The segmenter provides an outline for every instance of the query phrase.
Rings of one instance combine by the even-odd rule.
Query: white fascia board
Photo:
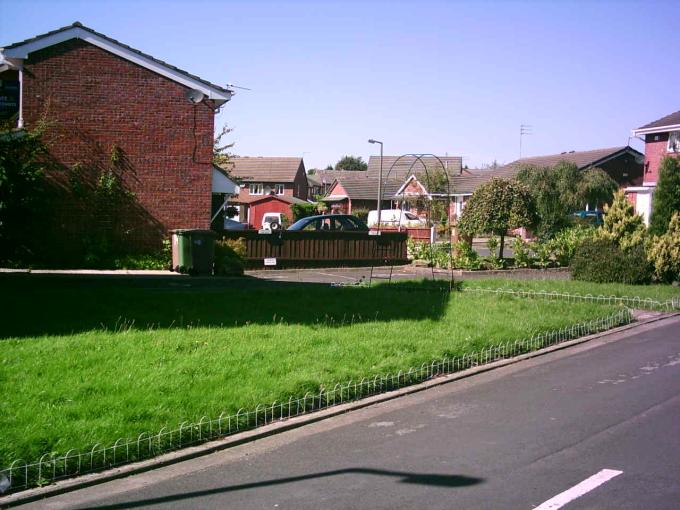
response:
[[[632,186],[624,189],[624,192],[648,193],[654,192],[655,186]]]
[[[13,48],[0,50],[5,58],[26,59],[30,53],[73,39],[80,39],[120,57],[150,70],[171,80],[193,89],[200,91],[219,105],[230,100],[232,96],[231,92],[226,93],[217,89],[210,87],[201,81],[195,80],[181,73],[126,48],[115,44],[80,27],[74,27],[67,30],[44,37]]]
[[[637,136],[641,135],[650,134],[662,133],[676,131],[680,130],[680,124],[674,124],[676,125],[671,125],[642,129],[638,129],[632,130],[633,136]]]

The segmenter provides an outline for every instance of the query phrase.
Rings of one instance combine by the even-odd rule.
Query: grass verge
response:
[[[351,379],[403,370],[443,356],[457,356],[503,341],[509,341],[612,313],[612,307],[546,301],[459,293],[448,294],[409,282],[407,290],[397,285],[368,288],[331,288],[327,286],[274,285],[260,288],[165,289],[110,284],[81,287],[68,284],[68,280],[34,283],[30,280],[0,297],[0,306],[12,313],[0,328],[2,351],[0,355],[0,428],[3,432],[0,447],[0,465],[6,466],[18,457],[30,461],[50,452],[64,453],[71,448],[86,449],[96,443],[111,444],[119,438],[126,438],[210,416],[284,399]]]
[[[498,288],[520,290],[547,291],[554,291],[585,295],[589,294],[594,295],[649,298],[660,301],[664,301],[680,297],[680,288],[672,285],[639,285],[617,284],[610,283],[604,284],[570,280],[543,280],[497,279],[474,279],[464,280],[465,287]]]

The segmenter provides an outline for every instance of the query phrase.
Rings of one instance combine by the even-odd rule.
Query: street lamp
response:
[[[383,160],[383,142],[372,139],[368,139],[368,143],[373,144],[380,143],[380,166],[378,186],[377,214],[378,230],[380,230],[381,216],[382,189],[382,182]]]

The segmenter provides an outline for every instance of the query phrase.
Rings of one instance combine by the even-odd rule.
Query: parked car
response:
[[[294,231],[369,231],[368,226],[361,220],[355,216],[340,214],[333,214],[329,215],[322,215],[306,217],[299,220],[289,227],[287,230]]]
[[[397,227],[426,227],[427,225],[426,221],[420,218],[415,214],[409,211],[403,211],[400,209],[389,209],[385,210],[381,210],[379,224]],[[368,212],[368,226],[372,227],[378,224],[377,210],[373,210]]]
[[[242,223],[234,220],[233,219],[225,218],[224,221],[223,228],[226,230],[245,230],[248,228],[247,224]]]
[[[603,211],[597,210],[587,211],[583,210],[573,213],[573,216],[577,218],[579,222],[584,224],[597,226],[604,225],[604,220],[603,222],[604,215]]]
[[[283,222],[283,213],[268,212],[263,215],[261,228],[264,230],[276,230],[281,229]]]

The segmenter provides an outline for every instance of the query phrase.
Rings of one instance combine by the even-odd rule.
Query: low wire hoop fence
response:
[[[552,291],[517,290],[504,288],[499,288],[469,287],[465,286],[462,291],[474,293],[504,295],[521,298],[530,298],[550,300],[562,300],[573,303],[580,302],[592,303],[602,305],[619,305],[634,309],[640,309],[664,312],[669,312],[680,311],[680,297],[662,301],[650,298],[634,297],[627,296],[580,294]]]
[[[64,454],[46,454],[33,463],[18,458],[7,468],[0,470],[0,486],[4,486],[3,493],[14,492],[51,483],[63,479],[143,460],[174,450],[202,443],[288,419],[422,382],[441,376],[506,359],[629,323],[633,320],[630,310],[625,308],[616,313],[597,319],[538,334],[521,340],[499,343],[462,356],[446,357],[393,373],[377,375],[340,383],[298,396],[257,406],[253,409],[240,409],[235,413],[223,413],[215,418],[203,416],[196,422],[184,422],[172,429],[164,427],[159,432],[143,432],[133,438],[120,438],[111,445],[96,444],[86,450],[71,449]]]

